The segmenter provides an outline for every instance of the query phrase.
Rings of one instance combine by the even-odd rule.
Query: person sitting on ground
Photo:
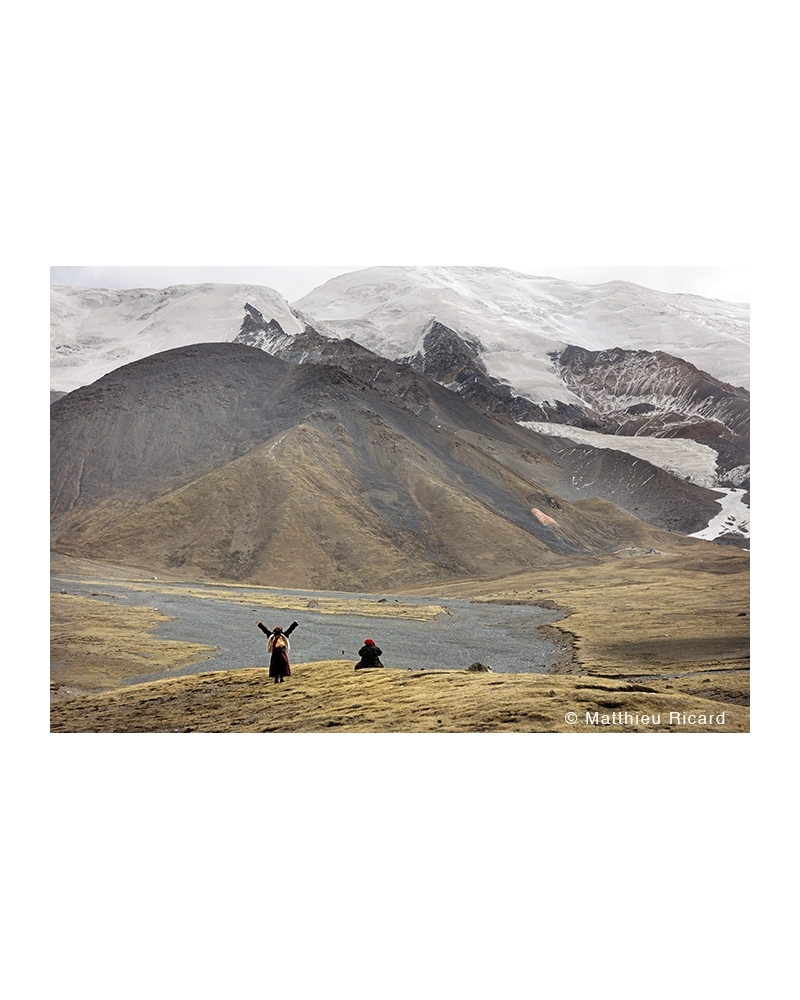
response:
[[[374,642],[372,638],[367,638],[359,651],[359,655],[361,659],[355,666],[355,670],[368,668],[385,667],[380,658],[382,651]]]
[[[284,631],[280,626],[270,630],[259,621],[257,627],[268,636],[267,651],[270,655],[269,676],[274,679],[274,683],[283,682],[286,676],[292,676],[288,657],[290,647],[288,636],[299,624],[296,620]]]

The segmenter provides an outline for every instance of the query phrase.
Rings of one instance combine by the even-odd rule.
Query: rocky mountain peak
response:
[[[489,373],[480,357],[482,349],[480,341],[462,336],[434,318],[429,323],[423,335],[421,350],[410,356],[398,360],[409,364],[426,375],[445,385],[452,383],[459,384],[477,374],[485,376]]]
[[[244,305],[245,314],[239,332],[233,342],[255,347],[265,350],[269,353],[274,353],[268,349],[278,342],[280,338],[285,338],[286,334],[278,321],[273,318],[267,321],[259,310],[246,301]]]

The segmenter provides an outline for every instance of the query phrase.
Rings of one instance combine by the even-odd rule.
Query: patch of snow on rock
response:
[[[694,533],[691,537],[695,537],[707,540],[712,540],[724,535],[739,535],[746,538],[750,538],[750,509],[743,503],[744,489],[725,489],[723,497],[718,500],[722,508],[721,512],[712,519],[706,528]]]

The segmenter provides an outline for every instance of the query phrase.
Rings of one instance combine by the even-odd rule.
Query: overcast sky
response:
[[[343,266],[262,267],[254,266],[119,267],[105,266],[92,267],[56,266],[50,268],[50,283],[88,287],[123,288],[164,287],[169,285],[214,282],[266,285],[277,290],[291,303],[336,275],[361,269],[369,265]],[[721,267],[647,267],[641,266],[619,267],[608,266],[592,267],[522,264],[512,261],[501,261],[494,265],[532,275],[554,277],[585,284],[595,284],[613,280],[626,280],[647,287],[669,292],[688,292],[712,298],[735,302],[750,302],[749,268]]]

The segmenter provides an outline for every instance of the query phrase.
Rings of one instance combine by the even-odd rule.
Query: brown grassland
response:
[[[213,671],[123,687],[122,678],[151,673],[154,660],[168,669],[204,661],[210,648],[156,638],[151,631],[166,618],[152,608],[126,607],[67,594],[52,596],[51,662],[59,667],[51,676],[51,732],[338,732],[361,733],[593,732],[749,732],[749,555],[737,549],[676,536],[668,551],[648,555],[635,550],[600,559],[567,561],[563,565],[493,581],[473,580],[423,588],[434,615],[436,598],[468,597],[476,600],[546,604],[568,613],[552,626],[571,653],[555,674],[474,673],[462,670],[354,671],[350,659],[293,664],[293,676],[284,684],[273,685],[262,663],[234,671]],[[320,599],[319,611],[366,610],[343,599]],[[230,585],[230,600],[254,601],[254,589]],[[275,594],[264,598],[274,608]]]

